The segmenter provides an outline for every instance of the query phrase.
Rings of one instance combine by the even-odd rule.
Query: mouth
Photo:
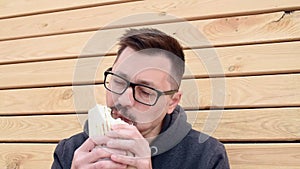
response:
[[[117,110],[115,109],[117,108],[111,108],[111,116],[115,119],[119,118],[123,121],[129,124],[130,125],[135,125],[136,123],[130,119],[126,117],[123,115],[122,114],[122,113]]]

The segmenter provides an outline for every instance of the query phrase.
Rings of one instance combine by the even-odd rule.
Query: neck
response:
[[[158,125],[148,132],[147,131],[142,133],[143,137],[149,142],[149,144],[159,135],[162,128],[162,123],[159,125]]]

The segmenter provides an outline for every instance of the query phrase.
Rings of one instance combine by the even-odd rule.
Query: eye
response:
[[[145,96],[150,96],[151,94],[151,93],[145,90],[141,90],[141,94]]]
[[[146,87],[143,87],[139,88],[140,95],[145,98],[150,98],[151,96],[151,98],[155,96],[155,92],[151,89],[145,88]]]
[[[126,83],[123,79],[119,78],[113,78],[112,81],[113,84],[120,85],[125,85]]]

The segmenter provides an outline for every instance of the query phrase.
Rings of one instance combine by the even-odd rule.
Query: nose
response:
[[[125,92],[121,95],[118,98],[118,100],[119,104],[120,104],[125,107],[128,106],[133,106],[134,102],[133,94],[133,90],[132,87],[128,87],[130,88],[127,88]]]

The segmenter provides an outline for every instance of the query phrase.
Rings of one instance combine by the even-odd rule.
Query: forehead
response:
[[[124,50],[120,55],[113,67],[113,71],[118,72],[130,77],[141,74],[152,74],[150,73],[156,74],[161,73],[170,74],[171,72],[171,66],[170,61],[163,53],[155,51],[154,52],[148,50],[155,50],[157,49],[147,49],[146,53],[145,50],[140,51],[136,51],[128,47],[124,49]]]

